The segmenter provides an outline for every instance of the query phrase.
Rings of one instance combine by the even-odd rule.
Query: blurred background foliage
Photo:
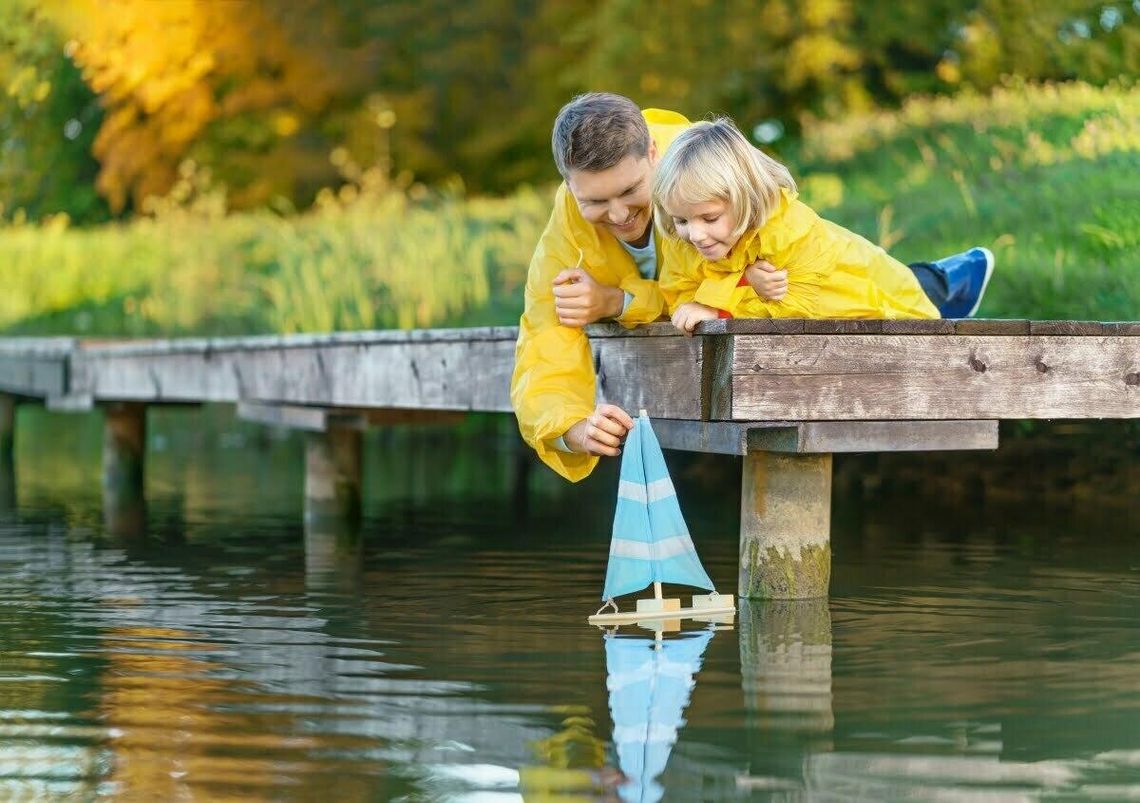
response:
[[[1136,75],[1140,73],[1140,0],[936,0],[904,4],[885,0],[606,0],[473,0],[469,3],[354,0],[4,0],[0,5],[0,258],[0,329],[124,333],[275,331],[510,322],[519,312],[522,276],[549,207],[549,189],[557,179],[549,153],[549,128],[558,108],[578,91],[606,89],[696,118],[726,113],[802,177],[805,195],[820,210],[907,258],[930,257],[978,243],[997,248],[1003,265],[983,314],[1135,318],[1136,266],[1128,262],[1140,235]]]

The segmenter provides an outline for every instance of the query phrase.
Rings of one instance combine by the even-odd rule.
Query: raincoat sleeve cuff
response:
[[[657,282],[652,280],[638,279],[629,279],[621,283],[621,289],[627,294],[627,302],[622,313],[616,320],[620,325],[630,328],[655,321],[663,315],[665,310],[664,299]]]
[[[546,441],[549,447],[557,451],[565,453],[570,453],[573,451],[566,443],[564,436],[557,436],[559,437]]]

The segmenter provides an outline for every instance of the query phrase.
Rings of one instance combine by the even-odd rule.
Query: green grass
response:
[[[516,323],[528,261],[550,209],[551,191],[522,191],[505,199],[468,199],[446,194],[414,201],[401,194],[379,191],[369,180],[323,196],[316,210],[303,214],[245,213],[225,216],[223,199],[188,174],[170,199],[155,206],[153,218],[80,230],[58,220],[38,225],[7,223],[0,230],[0,330],[10,334],[161,335],[263,333]],[[1007,86],[987,96],[911,100],[900,111],[808,125],[805,139],[785,154],[800,179],[804,198],[826,216],[884,245],[903,261],[930,259],[980,244],[994,249],[999,265],[980,313],[985,316],[1116,320],[1137,318],[1140,288],[1140,91],[1122,84],[1100,89],[1069,83],[1061,86]]]
[[[803,176],[804,198],[826,216],[879,242],[904,261],[929,259],[981,244],[994,250],[998,267],[979,314],[983,316],[1119,320],[1136,318],[1140,292],[1140,132],[1140,90],[1123,86],[1097,89],[1081,84],[1037,87],[1009,86],[988,96],[913,100],[898,112],[821,125],[811,130],[796,156],[797,175]]]

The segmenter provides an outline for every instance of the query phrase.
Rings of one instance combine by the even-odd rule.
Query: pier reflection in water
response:
[[[536,479],[528,514],[510,494],[514,456],[488,452],[485,441],[439,449],[437,442],[366,442],[366,516],[357,533],[303,520],[299,496],[303,443],[236,432],[195,447],[156,427],[150,465],[145,528],[133,536],[105,529],[98,483],[100,441],[78,426],[50,452],[18,452],[15,504],[0,520],[0,797],[291,800],[545,799],[558,794],[588,799],[821,800],[928,798],[1136,797],[1140,789],[1140,523],[1110,510],[1030,516],[1016,509],[975,509],[956,519],[951,510],[884,498],[836,520],[833,598],[826,602],[742,602],[734,630],[672,634],[608,638],[586,625],[604,576],[615,476],[605,474],[560,496]],[[687,517],[711,577],[730,586],[736,574],[735,514],[682,463],[675,471]],[[619,684],[625,648],[645,668],[654,656],[672,659],[686,690],[658,720],[635,683]],[[646,723],[639,732],[622,713],[641,700]],[[645,736],[639,771],[634,767],[638,732]],[[697,656],[674,657],[674,648],[698,647]]]

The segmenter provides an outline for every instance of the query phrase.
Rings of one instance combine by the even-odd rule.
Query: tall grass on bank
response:
[[[357,172],[338,192],[324,191],[316,208],[303,214],[251,213],[225,215],[224,196],[190,166],[170,197],[153,205],[147,218],[89,229],[75,229],[59,218],[35,226],[14,222],[0,224],[0,332],[103,335],[231,334],[516,323],[527,265],[550,210],[551,192],[523,190],[505,199],[464,199],[457,191],[419,197],[389,188],[374,172]],[[1119,320],[1140,318],[1140,91],[1124,82],[1098,89],[1082,84],[1030,86],[1012,83],[986,96],[910,100],[901,110],[808,125],[804,141],[780,154],[792,163],[806,200],[826,216],[881,243],[904,261],[934,258],[980,244],[994,249],[999,267],[980,313],[987,316]]]
[[[508,199],[466,199],[446,193],[412,202],[407,194],[382,188],[378,182],[365,181],[323,194],[316,208],[302,215],[284,216],[267,211],[225,216],[224,202],[204,192],[205,204],[178,198],[154,204],[152,217],[80,231],[57,219],[41,226],[11,225],[0,230],[0,273],[6,291],[0,295],[0,326],[12,333],[60,332],[105,335],[284,333],[381,328],[407,328],[517,320],[527,262],[547,216],[549,200],[532,191],[521,191]]]

